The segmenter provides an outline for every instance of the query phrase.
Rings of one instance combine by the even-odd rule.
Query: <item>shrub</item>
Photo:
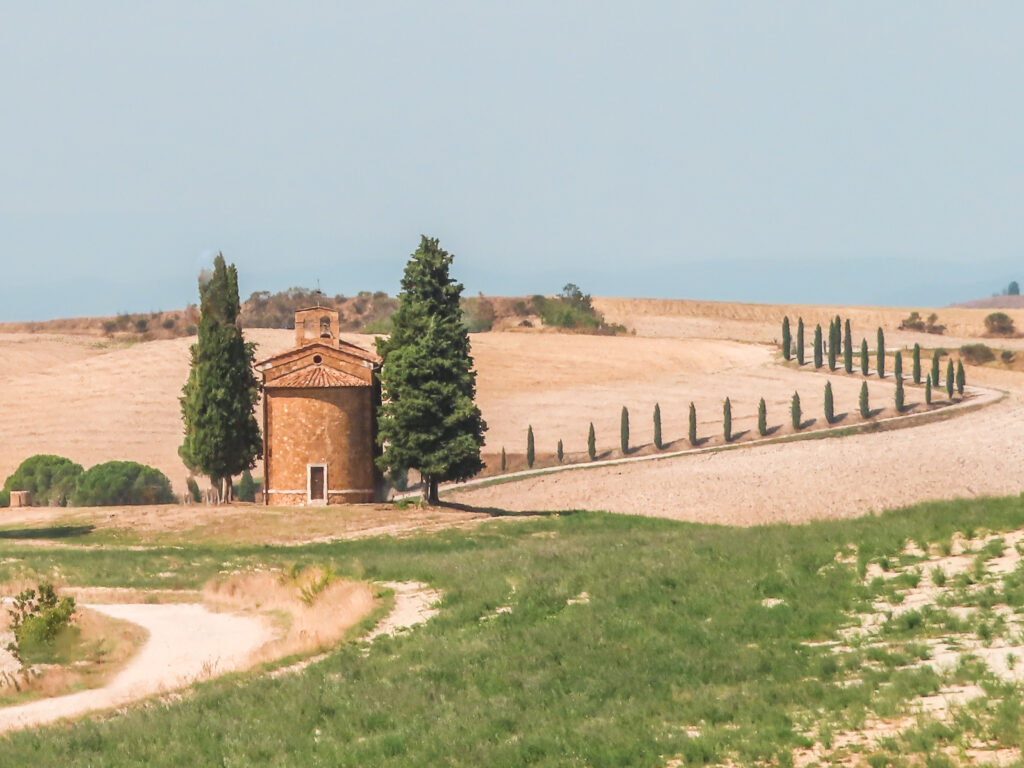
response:
[[[729,443],[732,439],[731,424],[732,426],[731,404],[730,399],[727,397],[724,402],[723,407],[723,428],[725,441]]]
[[[927,319],[925,329],[926,332],[932,334],[943,334],[946,329],[944,325],[937,324],[938,317],[936,313],[931,313]]]
[[[78,476],[83,473],[83,468],[69,459],[53,455],[42,454],[27,458],[5,482],[3,487],[5,491],[21,490],[31,492],[31,504],[39,506],[66,506],[74,490]]]
[[[247,468],[241,475],[236,497],[239,501],[246,502],[255,502],[256,490],[256,485],[250,472]]]
[[[915,384],[918,385],[921,383],[921,360],[920,355],[921,349],[919,343],[915,343],[912,356],[912,377]]]
[[[587,332],[612,335],[626,331],[622,325],[607,324],[602,314],[592,307],[590,295],[584,294],[576,284],[569,283],[564,286],[562,293],[555,297],[547,297],[540,295],[533,296],[532,301],[535,313],[540,317],[545,325],[556,327],[581,330]]]
[[[766,410],[766,404],[764,398],[762,397],[759,402],[758,409],[758,432],[762,437],[767,435]]]
[[[198,503],[202,501],[202,496],[197,482],[195,478],[191,476],[187,478],[186,483],[188,494],[192,501]]]
[[[129,461],[111,461],[93,466],[79,477],[70,501],[77,506],[105,506],[173,503],[175,499],[169,481],[165,475],[157,469]]]
[[[0,490],[0,508],[5,508],[10,507],[10,492],[5,490]]]
[[[823,343],[821,326],[819,323],[816,327],[813,339],[813,352],[814,366],[816,369],[822,367],[823,363],[823,352],[822,347]]]
[[[965,373],[962,361],[957,360],[956,381],[956,386],[958,394],[962,396],[964,394],[965,382]]]
[[[861,417],[865,419],[870,418],[869,395],[866,381],[863,381],[861,387],[859,397],[859,408]]]
[[[950,358],[947,363],[946,376],[946,387],[947,395],[951,400],[955,387],[955,376],[953,360]]]
[[[176,323],[176,318],[172,316],[169,316],[162,321],[161,325],[163,329],[167,330],[171,330],[175,327]]]
[[[876,352],[876,366],[879,378],[884,378],[885,374],[885,346],[883,329],[880,326],[877,331]]]
[[[932,405],[932,378],[930,374],[926,377],[925,396],[925,401],[926,405]]]
[[[986,330],[989,334],[1006,336],[1013,335],[1015,331],[1013,319],[1003,312],[995,312],[990,314],[985,318],[984,322]]]
[[[591,422],[589,426],[588,439],[588,454],[591,461],[595,460],[596,456],[596,437],[593,423]]]
[[[827,424],[832,424],[835,422],[834,401],[831,382],[826,382],[824,392],[824,413]]]
[[[1011,281],[1008,286],[1007,291],[1007,295],[1020,295],[1020,290],[1019,285],[1017,281]]]
[[[534,433],[532,429],[532,425],[528,425],[526,453],[527,467],[531,469],[534,465],[535,459],[535,446]]]
[[[801,316],[798,320],[796,350],[797,361],[800,366],[804,365],[805,361],[805,350],[804,323]]]
[[[663,448],[662,439],[662,431],[660,405],[656,403],[653,414],[654,443],[655,447],[659,450]]]
[[[895,404],[896,412],[902,413],[904,409],[905,401],[904,387],[902,378],[896,377]]]
[[[801,428],[802,420],[801,408],[799,394],[795,392],[791,402],[791,413],[792,423],[794,430],[798,430]]]
[[[622,454],[627,454],[629,451],[629,415],[628,410],[624,405],[621,410],[620,421],[620,446]]]
[[[925,321],[921,318],[920,313],[916,311],[912,311],[908,317],[901,321],[899,328],[901,330],[908,330],[922,332],[926,329]]]
[[[785,360],[789,361],[791,358],[791,337],[790,322],[788,316],[784,316],[782,324],[782,351]]]
[[[9,608],[11,629],[15,639],[6,647],[24,667],[25,663],[52,661],[54,644],[61,634],[70,629],[70,623],[75,611],[75,602],[73,597],[58,598],[52,584],[44,582],[37,585],[38,593],[32,589],[24,590],[14,598],[14,606]]]
[[[118,328],[118,324],[116,320],[107,320],[102,322],[102,328],[105,334],[110,335],[114,333]]]
[[[149,324],[148,318],[141,317],[134,320],[134,328],[137,333],[147,333]]]
[[[868,347],[865,339],[862,338],[860,354],[860,360],[862,375],[867,376],[869,371],[869,364]]]
[[[848,317],[845,322],[845,326],[843,340],[843,347],[844,369],[847,374],[852,374],[853,370],[853,356],[852,343],[851,324]]]
[[[697,432],[697,422],[695,406],[692,401],[689,406],[688,425],[688,441],[692,446],[696,446],[698,441]]]
[[[894,363],[893,370],[894,376],[898,379],[902,379],[903,370],[902,359],[902,355],[901,351],[897,350],[894,356]]]
[[[475,333],[490,331],[493,327],[496,315],[493,303],[481,293],[475,298],[461,298],[460,305],[463,313],[462,317],[463,323],[466,327],[468,332]]]
[[[1011,365],[1015,358],[1015,353],[1011,350],[1002,350],[1000,354],[1001,361],[1006,365]]]
[[[992,349],[983,343],[976,343],[961,346],[959,350],[960,357],[971,364],[982,365],[995,359],[995,355]],[[937,365],[933,362],[933,372],[937,369]]]
[[[564,451],[563,442],[560,438],[557,443],[556,452],[558,462],[562,463],[564,456]]]
[[[931,368],[931,378],[933,386],[937,386],[939,379],[939,364],[941,353],[937,348],[933,353]]]

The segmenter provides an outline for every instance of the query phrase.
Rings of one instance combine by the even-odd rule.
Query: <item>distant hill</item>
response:
[[[955,308],[984,309],[1020,309],[1024,308],[1024,295],[999,295],[966,302],[949,305]]]

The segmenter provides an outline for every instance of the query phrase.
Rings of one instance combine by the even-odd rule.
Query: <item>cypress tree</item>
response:
[[[474,401],[476,381],[468,334],[459,302],[463,286],[448,276],[453,257],[439,247],[438,240],[424,237],[406,265],[390,337],[378,339],[377,348],[383,359],[381,372],[382,404],[378,409],[378,443],[384,448],[377,465],[384,471],[416,469],[423,478],[424,500],[429,504],[438,504],[437,485],[443,481],[469,479],[484,467],[480,454],[486,425]]]
[[[591,461],[595,460],[596,456],[596,437],[593,423],[591,422],[589,426],[587,447],[588,445],[588,456]]]
[[[814,348],[813,354],[814,356],[814,366],[816,369],[821,368],[823,363],[822,356],[823,355],[822,348],[823,341],[821,325],[819,323],[816,327],[813,340]]]
[[[965,373],[962,361],[958,360],[957,362],[956,379],[956,386],[958,394],[962,396],[964,394],[965,382]]]
[[[624,405],[621,410],[620,425],[620,446],[623,456],[629,452],[629,417],[628,410]]]
[[[531,424],[528,428],[526,452],[527,468],[533,468],[535,461],[535,440]]]
[[[838,339],[840,331],[839,332],[838,318],[831,323],[829,336],[828,357],[828,365],[830,371],[835,371],[837,366],[837,354],[839,347]]]
[[[955,386],[954,373],[954,367],[952,359],[951,357],[948,361],[946,373],[946,389],[948,398],[952,398]]]
[[[697,433],[697,422],[695,406],[692,401],[689,406],[688,425],[688,438],[689,442],[692,446],[696,446],[698,442]]]
[[[824,411],[827,424],[833,424],[835,421],[834,402],[831,382],[826,382],[824,392]]]
[[[502,447],[501,452],[501,471],[505,472],[507,468],[507,459],[506,452],[504,447]]]
[[[927,405],[932,405],[932,378],[930,373],[926,380],[925,397],[925,401]]]
[[[898,379],[902,379],[902,356],[901,351],[897,350],[894,357],[894,368],[893,366],[894,376]]]
[[[785,360],[789,361],[791,358],[791,337],[790,322],[788,316],[784,316],[782,324],[782,351]]]
[[[862,338],[862,341],[860,353],[860,362],[862,375],[867,376],[869,371],[869,362],[868,347],[865,339]]]
[[[656,403],[653,414],[654,442],[655,447],[659,450],[663,449],[662,436],[662,431],[660,405]]]
[[[902,413],[904,409],[904,387],[902,378],[898,377],[896,379],[895,402],[895,406],[898,413]]]
[[[938,386],[939,380],[939,370],[940,356],[937,349],[933,354],[931,369],[931,378],[933,387]]]
[[[732,420],[730,399],[727,397],[724,402],[723,407],[723,423],[724,437],[726,442],[730,442],[732,438],[731,426]]]
[[[844,368],[847,374],[852,374],[853,370],[853,355],[852,344],[851,325],[848,317],[845,322],[845,327],[844,331],[843,344]]]
[[[870,416],[869,397],[868,389],[866,381],[862,381],[859,398],[859,408],[861,417],[867,420]]]
[[[798,317],[796,345],[796,351],[797,361],[800,366],[805,365],[805,350],[804,323],[802,317]]]
[[[913,351],[912,366],[912,371],[913,381],[915,385],[921,384],[921,362],[920,353],[921,349],[919,343],[915,343]]]
[[[559,439],[557,443],[556,451],[558,462],[562,463],[564,456],[563,440]]]
[[[791,403],[791,413],[792,423],[794,430],[800,430],[802,422],[802,415],[799,394],[795,391]]]
[[[187,468],[209,477],[220,498],[229,500],[233,491],[231,478],[245,470],[251,470],[262,455],[262,439],[255,413],[261,387],[253,371],[255,344],[245,342],[237,320],[240,308],[237,271],[234,265],[227,266],[222,254],[217,254],[211,277],[199,285],[201,315],[199,321],[197,343],[191,346],[191,367],[180,401],[185,430],[184,440],[178,451]]]
[[[238,500],[244,502],[255,502],[255,498],[256,486],[251,473],[249,469],[246,469],[242,472],[238,488]]]
[[[758,409],[758,432],[762,437],[767,435],[766,410],[766,404],[764,398],[762,397],[759,402]]]
[[[884,334],[882,328],[879,326],[877,333],[876,366],[879,378],[885,378],[885,349]]]

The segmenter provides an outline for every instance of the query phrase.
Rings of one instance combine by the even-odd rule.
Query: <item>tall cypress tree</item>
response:
[[[831,382],[826,382],[824,390],[824,413],[827,424],[833,424],[835,421],[835,417],[833,393],[831,385]]]
[[[802,414],[799,394],[795,391],[791,403],[791,413],[792,425],[794,430],[800,430],[802,423]]]
[[[804,323],[802,317],[798,317],[798,321],[796,343],[796,355],[798,364],[802,366],[805,362],[805,350]]]
[[[958,394],[962,396],[964,394],[965,384],[965,373],[962,361],[958,360],[957,362],[956,379],[956,386]]]
[[[592,461],[596,459],[596,439],[594,426],[592,421],[589,426],[587,446],[589,459]]]
[[[860,363],[862,375],[867,376],[869,371],[869,360],[868,347],[865,339],[862,338],[862,341],[860,351]]]
[[[885,378],[885,349],[884,334],[882,329],[880,326],[877,331],[876,352],[876,367],[879,378]]]
[[[865,419],[870,418],[869,395],[866,381],[862,381],[859,397],[859,408],[861,417]]]
[[[624,405],[621,410],[620,423],[620,446],[623,456],[629,452],[629,415],[628,410]]]
[[[837,317],[830,324],[828,355],[828,365],[830,371],[835,371],[837,366],[837,355],[840,344],[839,343],[840,331],[839,318]]]
[[[507,467],[507,460],[506,451],[504,447],[502,447],[501,454],[501,462],[500,466],[502,472],[505,472]]]
[[[731,428],[732,424],[731,403],[729,398],[727,397],[724,402],[723,407],[723,428],[725,441],[729,443],[732,439],[732,435]]]
[[[896,378],[895,401],[895,408],[898,413],[903,413],[905,405],[904,397],[905,397],[903,380],[900,376]]]
[[[261,388],[253,370],[255,344],[245,342],[237,320],[240,308],[237,271],[234,265],[227,266],[221,253],[214,260],[214,269],[208,280],[200,280],[200,315],[197,343],[191,346],[191,369],[180,400],[185,432],[184,442],[177,451],[189,470],[208,476],[221,499],[230,499],[232,492],[231,478],[245,470],[251,470],[262,455],[262,440],[255,412]]]
[[[931,378],[933,387],[937,387],[939,384],[939,371],[940,355],[937,349],[933,354],[931,366]]]
[[[562,463],[564,456],[564,451],[563,442],[560,438],[557,443],[556,452],[558,462]]]
[[[766,408],[766,403],[763,397],[759,400],[758,411],[758,432],[762,437],[767,435]]]
[[[920,355],[921,349],[919,343],[915,343],[913,351],[912,364],[912,377],[915,385],[919,385],[921,382],[921,360]]]
[[[954,373],[954,366],[952,358],[949,358],[946,373],[946,389],[948,398],[952,398],[955,386]]]
[[[535,440],[534,433],[532,429],[532,425],[528,426],[526,453],[526,459],[528,468],[533,468],[535,461]]]
[[[789,361],[791,358],[791,337],[790,322],[788,316],[784,316],[782,324],[782,351],[785,360]]]
[[[663,449],[662,436],[662,431],[660,405],[656,403],[653,414],[654,442],[655,448],[659,450]]]
[[[853,356],[852,341],[851,326],[849,318],[846,318],[845,325],[843,343],[844,368],[847,374],[852,374],[853,370]]]
[[[469,479],[484,467],[480,454],[486,425],[474,401],[476,380],[467,329],[463,322],[460,300],[463,287],[448,275],[453,256],[440,248],[437,239],[422,237],[419,248],[413,253],[405,269],[391,335],[376,342],[384,363],[380,374],[383,402],[378,411],[378,440],[384,451],[377,461],[382,470],[417,469],[423,478],[425,502],[438,504],[438,484],[443,481]]]
[[[897,350],[894,357],[894,376],[898,379],[902,379],[902,356],[901,351]]]
[[[698,442],[697,431],[697,422],[695,406],[692,401],[689,406],[688,423],[688,441],[692,446],[696,446]]]
[[[925,397],[925,401],[926,405],[932,405],[932,378],[930,373],[926,378]]]
[[[813,351],[814,367],[817,369],[822,367],[823,361],[822,342],[823,344],[821,326],[819,323],[816,327],[813,339],[814,350]]]

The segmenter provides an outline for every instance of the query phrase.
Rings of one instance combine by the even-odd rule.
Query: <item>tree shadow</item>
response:
[[[55,526],[43,528],[31,528],[8,530],[0,530],[0,539],[60,539],[80,537],[88,535],[96,529],[94,525],[80,525],[78,526]]]
[[[782,429],[782,425],[774,425],[766,429],[765,437],[770,437],[778,432]]]
[[[842,412],[844,413],[835,414],[831,423],[833,424],[838,424],[842,422],[849,416],[849,412]]]
[[[882,408],[875,408],[873,409],[869,409],[868,418],[874,418],[882,413],[884,409]]]
[[[488,515],[493,517],[524,516],[536,516],[540,517],[566,515],[573,514],[580,510],[571,510],[553,511],[549,510],[537,511],[514,511],[493,507],[487,507],[442,500],[439,505],[442,509]]]
[[[731,438],[729,442],[734,442],[739,440],[750,433],[750,430],[743,430],[738,432],[732,433]]]
[[[806,429],[813,426],[818,422],[817,418],[812,418],[801,422],[799,427],[801,430]]]

